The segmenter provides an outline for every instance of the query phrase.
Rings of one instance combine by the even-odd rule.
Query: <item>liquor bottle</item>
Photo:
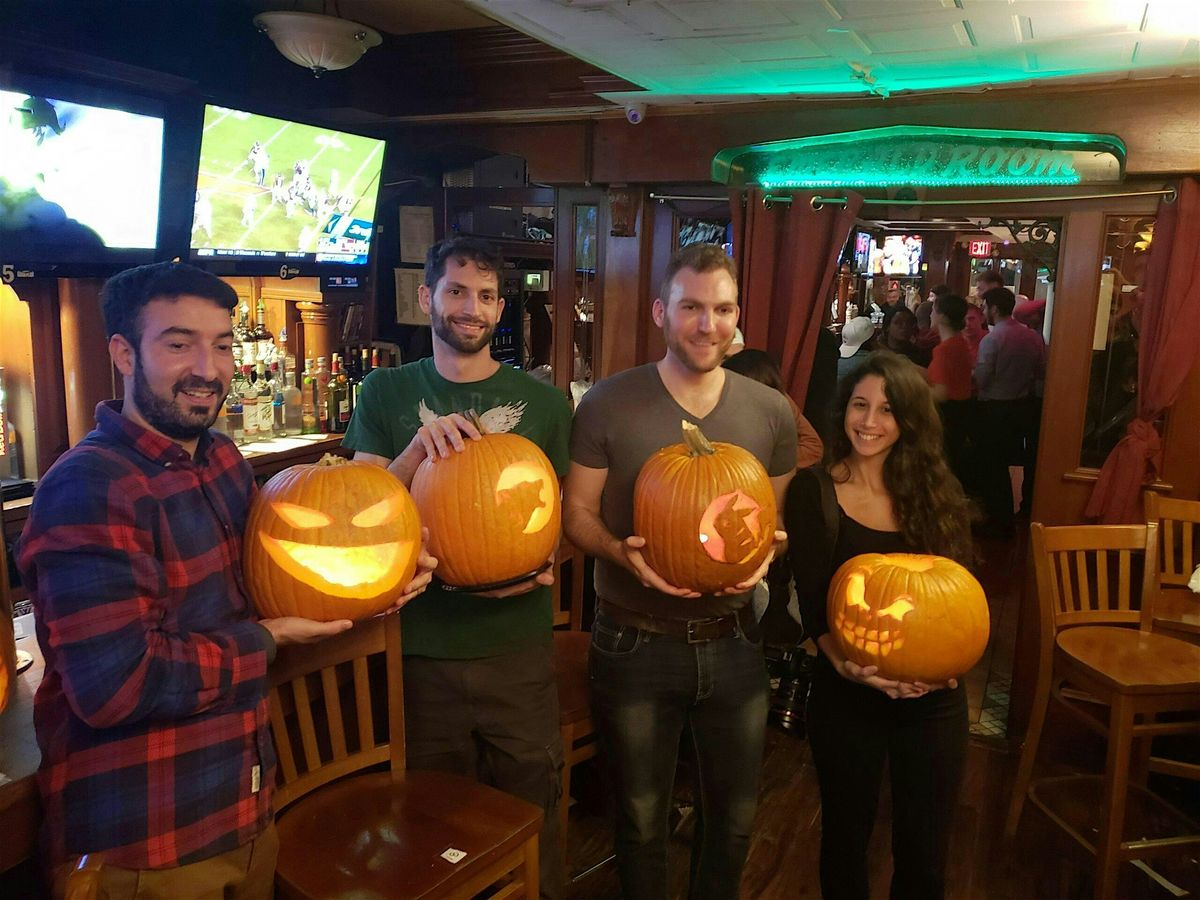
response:
[[[371,354],[371,361],[370,366],[372,370],[380,368],[380,352],[378,348],[373,348]]]
[[[293,372],[284,370],[283,377],[284,433],[289,436],[303,434],[305,421],[302,391],[296,386]]]
[[[316,410],[316,382],[314,362],[311,358],[305,360],[305,368],[302,381],[301,395],[302,409],[302,425],[301,434],[319,434],[319,420]]]
[[[318,419],[319,433],[328,434],[332,430],[328,415],[328,402],[330,374],[325,357],[318,357],[316,369],[314,374],[315,382],[315,396],[316,412]]]
[[[242,367],[242,388],[241,399],[243,411],[243,428],[246,444],[258,440],[259,435],[258,393],[252,377],[253,371],[251,364],[244,363]]]
[[[240,367],[235,370],[230,389],[225,401],[227,435],[239,445],[246,443],[244,427],[242,396],[244,388],[242,373]]]
[[[266,361],[268,353],[274,344],[274,336],[267,328],[265,322],[265,304],[260,296],[256,304],[255,322],[251,335],[256,347],[255,359]]]
[[[274,436],[278,437],[286,435],[285,418],[285,405],[284,382],[280,375],[280,367],[278,361],[273,361],[271,365],[268,379],[273,398],[273,425],[272,432]]]
[[[335,433],[344,433],[348,425],[351,416],[349,392],[347,379],[345,373],[341,369],[341,359],[336,353],[333,357],[333,367],[330,378],[329,387],[329,411],[328,415],[330,430]]]
[[[269,379],[265,364],[261,359],[256,364],[256,376],[255,386],[257,397],[258,431],[260,440],[270,440],[274,434],[274,391]]]

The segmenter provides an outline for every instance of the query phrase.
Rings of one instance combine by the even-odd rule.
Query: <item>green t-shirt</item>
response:
[[[493,375],[481,381],[465,383],[449,382],[438,373],[431,357],[396,368],[375,369],[363,380],[357,405],[342,444],[350,449],[393,459],[407,447],[421,425],[438,416],[476,410],[489,432],[514,432],[532,440],[545,452],[561,479],[568,469],[571,412],[564,395],[557,389],[503,363]],[[550,640],[552,616],[550,588],[541,586],[523,595],[498,599],[442,590],[436,583],[403,608],[404,654],[449,659],[481,658],[499,655]]]

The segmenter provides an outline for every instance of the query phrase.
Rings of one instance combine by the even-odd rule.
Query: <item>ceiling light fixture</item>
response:
[[[371,48],[380,45],[382,41],[379,32],[358,23],[328,15],[293,11],[263,12],[253,18],[258,29],[268,35],[280,53],[291,62],[309,69],[317,77],[328,71],[344,69],[354,64]]]

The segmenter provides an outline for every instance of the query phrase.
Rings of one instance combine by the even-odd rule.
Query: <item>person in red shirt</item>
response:
[[[968,307],[966,301],[958,295],[947,293],[938,295],[935,301],[932,321],[942,341],[933,349],[927,377],[942,418],[945,455],[952,471],[965,487],[969,477],[967,446],[972,407],[972,383],[973,353],[963,333]]]

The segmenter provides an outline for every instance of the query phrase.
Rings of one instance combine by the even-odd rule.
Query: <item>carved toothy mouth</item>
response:
[[[346,547],[328,547],[283,540],[262,533],[261,540],[274,562],[286,571],[292,571],[298,566],[320,578],[329,588],[346,590],[364,587],[379,592],[391,589],[403,574],[395,564],[402,554],[411,551],[413,542],[408,541]]]
[[[845,606],[836,613],[834,626],[839,632],[846,646],[852,646],[872,656],[885,657],[895,650],[901,649],[904,643],[902,621],[915,607],[909,594],[898,595],[887,607],[875,610],[865,601],[865,575],[858,571],[849,576]]]

